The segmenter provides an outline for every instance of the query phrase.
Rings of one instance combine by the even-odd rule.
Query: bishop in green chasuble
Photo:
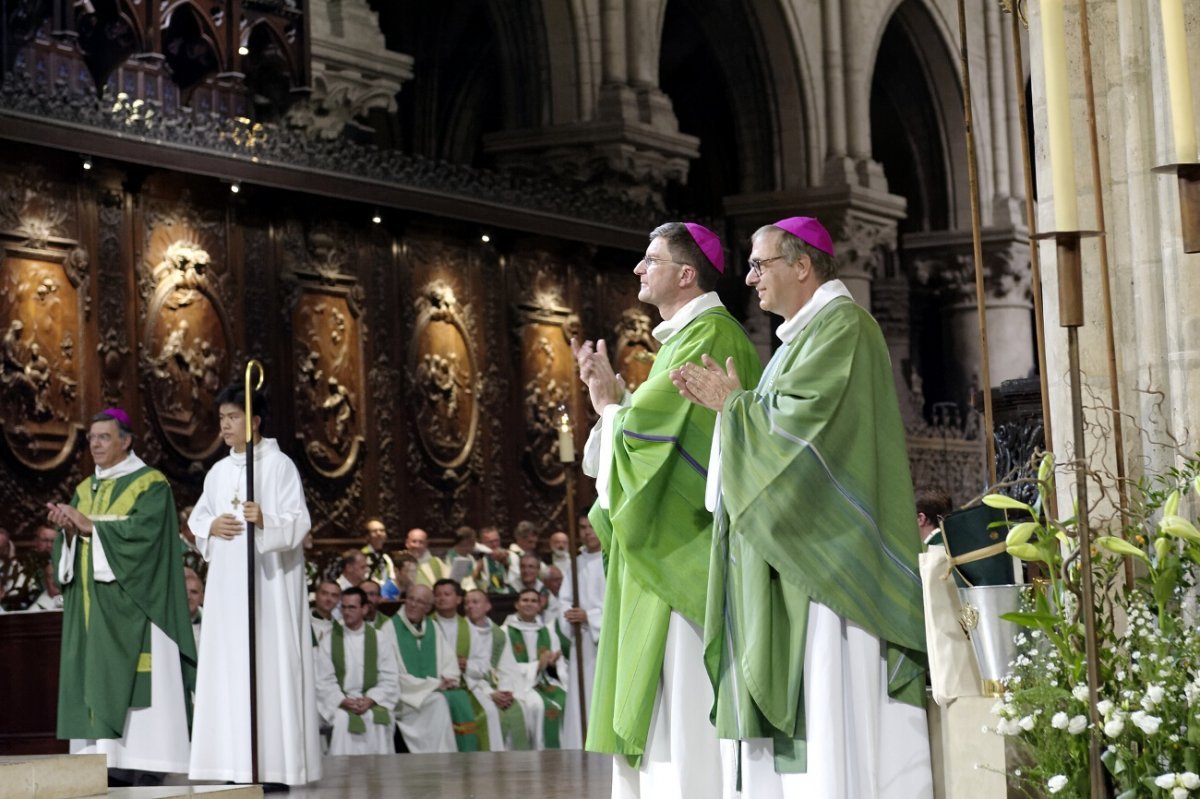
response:
[[[171,488],[162,473],[149,467],[130,451],[128,416],[117,408],[98,415],[89,434],[97,471],[77,487],[69,506],[51,505],[50,520],[66,530],[55,541],[53,557],[63,589],[64,611],[57,717],[58,738],[72,739],[72,752],[105,752],[112,767],[157,771],[186,771],[191,707],[197,660],[187,601],[177,514]]]

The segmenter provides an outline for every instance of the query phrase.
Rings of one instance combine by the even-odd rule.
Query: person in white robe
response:
[[[258,780],[263,782],[298,786],[321,778],[321,749],[303,540],[311,525],[298,470],[273,439],[258,437],[265,404],[257,393],[253,396],[254,474],[254,502],[247,501],[244,393],[235,383],[218,394],[221,435],[232,451],[207,474],[203,492],[188,520],[199,550],[209,564],[205,623],[202,629],[189,776],[193,779],[252,782],[249,710],[249,679],[246,522],[253,523],[255,540]]]
[[[311,615],[311,625],[315,641],[318,642],[331,632],[332,624],[336,622],[335,611],[340,615],[340,602],[343,590],[335,580],[322,580],[319,584],[312,604]]]
[[[332,729],[328,754],[336,756],[346,755],[390,754],[394,751],[391,710],[399,699],[399,675],[395,647],[390,636],[381,635],[365,619],[368,600],[360,588],[347,589],[342,596],[343,623],[337,624],[337,631],[321,640],[317,660],[318,706],[321,717]],[[374,669],[367,669],[367,650],[374,650]],[[336,663],[343,663],[343,672],[339,680]]]
[[[534,730],[540,730],[543,722],[543,703],[535,696],[526,696],[530,691],[515,659],[507,632],[493,623],[489,616],[492,606],[486,593],[477,589],[467,591],[464,602],[471,643],[464,675],[464,683],[483,707],[487,716],[492,751],[529,750]],[[501,717],[511,711],[518,715],[519,724],[507,723]],[[522,704],[520,697],[530,700]]]
[[[601,543],[587,517],[583,515],[579,520],[579,529],[584,551],[577,556],[576,565],[578,570],[579,600],[575,601],[571,580],[564,579],[561,597],[563,629],[574,645],[573,624],[581,624],[580,647],[572,647],[571,654],[563,668],[569,676],[572,686],[578,684],[576,658],[582,657],[584,674],[583,685],[571,691],[564,714],[563,749],[581,749],[583,745],[579,690],[584,693],[583,707],[590,707],[596,660],[596,653],[600,636],[603,602],[606,584]]]
[[[428,548],[428,533],[419,527],[408,530],[405,541],[405,550],[415,559],[417,566],[415,581],[432,588],[436,581],[449,577],[450,569],[443,560],[433,555]]]
[[[517,697],[526,713],[531,743],[534,749],[560,748],[562,713],[566,700],[564,682],[561,677],[562,653],[559,639],[552,626],[545,624],[539,614],[541,603],[540,594],[527,588],[519,594],[516,605],[517,612],[507,617],[503,626],[512,643],[521,687]],[[534,726],[535,709],[539,704],[542,709],[542,722]]]
[[[426,615],[432,604],[432,591],[426,586],[418,584],[409,587],[403,608],[393,618],[399,675],[400,697],[396,705],[396,723],[411,753],[458,752],[448,703],[442,691],[458,688],[461,675],[454,652],[444,644],[441,636]],[[411,657],[433,662],[436,675],[421,676],[421,664],[408,663],[405,656],[407,646]],[[427,648],[432,645],[435,650],[431,653]]]
[[[558,567],[565,576],[568,572],[570,567],[569,540],[569,536],[564,531],[557,531],[552,533],[549,539],[550,551],[551,556],[550,565]]]

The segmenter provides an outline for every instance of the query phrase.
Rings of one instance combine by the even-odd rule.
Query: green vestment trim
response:
[[[108,480],[87,479],[76,488],[71,504],[87,517],[125,517],[94,523],[115,579],[112,583],[94,581],[94,543],[87,538],[77,538],[72,578],[63,585],[64,614],[60,668],[57,732],[59,739],[107,739],[123,737],[128,710],[151,705],[151,623],[158,627],[178,646],[185,704],[190,725],[192,693],[195,687],[196,649],[187,605],[177,513],[169,483],[159,471],[145,467],[127,475]],[[52,559],[57,565],[65,542],[62,534],[55,541]]]
[[[598,647],[594,689],[589,716],[587,750],[627,755],[635,766],[644,750],[662,664],[671,610],[677,611],[697,625],[703,625],[713,516],[705,509],[704,497],[715,412],[682,399],[668,373],[685,362],[698,363],[706,352],[722,365],[731,356],[743,381],[757,382],[762,367],[756,352],[739,323],[722,307],[702,313],[664,343],[645,382],[632,395],[631,405],[616,413],[608,511],[595,504],[589,517],[604,546],[606,563],[605,618]]]
[[[543,672],[533,689],[541,696],[544,706],[543,730],[546,749],[561,749],[561,730],[563,714],[565,707],[566,691],[561,687],[550,683],[547,676]],[[531,663],[522,632],[514,627],[509,627],[509,636],[513,647],[514,657],[519,663]],[[551,650],[550,630],[544,626],[537,631],[537,657]]]
[[[378,652],[376,631],[369,625],[364,625],[364,642],[362,692],[364,696],[376,685],[378,678]],[[332,626],[331,652],[336,678],[340,687],[344,685],[345,677],[344,626],[336,622]],[[362,734],[366,732],[366,727],[361,715],[342,709],[349,716],[348,731],[353,734]],[[383,725],[390,725],[390,715],[386,709],[376,703],[371,708],[373,723]]]
[[[501,728],[506,739],[511,741],[511,751],[525,751],[530,749],[527,730],[525,725],[524,714],[519,702],[514,701],[507,709],[499,709]],[[493,625],[491,629],[492,635],[492,648],[490,661],[491,667],[491,677],[489,681],[493,688],[498,688],[497,674],[500,662],[506,643],[506,637],[502,629]]]
[[[487,723],[486,712],[482,705],[472,692],[466,689],[465,674],[460,679],[460,684],[464,689],[475,715],[475,721],[474,734],[477,740],[477,748],[463,751],[491,751],[491,746]],[[469,657],[471,635],[467,620],[464,616],[457,616],[456,656],[464,663]]]
[[[430,631],[435,623],[428,619],[424,619],[421,634],[416,636],[401,619],[403,613],[398,613],[392,618],[401,655],[406,669],[413,676],[423,678],[439,678],[436,643],[438,634],[436,630]],[[476,711],[472,706],[469,692],[461,689],[441,690],[448,704],[459,751],[479,751],[479,740],[477,732]]]
[[[773,737],[776,745],[776,769],[782,773],[806,770],[803,672],[809,601],[817,601],[880,638],[886,648],[890,696],[916,706],[924,706],[925,641],[921,589],[917,568],[919,542],[905,440],[888,351],[877,323],[850,299],[836,299],[823,309],[798,336],[777,351],[756,389],[732,393],[722,413],[722,496],[714,533],[705,634],[705,663],[718,695],[713,717],[721,738]]]

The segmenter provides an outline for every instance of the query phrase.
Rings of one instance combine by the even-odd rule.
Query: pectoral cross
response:
[[[239,497],[235,494],[234,498],[233,498],[231,503],[235,510],[241,507],[242,503],[243,504]]]

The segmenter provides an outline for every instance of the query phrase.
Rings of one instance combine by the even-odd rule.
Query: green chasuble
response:
[[[881,639],[887,651],[890,696],[913,705],[924,707],[925,640],[921,588],[917,566],[919,539],[904,433],[886,343],[874,318],[847,297],[831,300],[793,340],[779,348],[755,389],[731,393],[722,412],[721,505],[718,509],[712,551],[705,633],[705,661],[717,695],[714,717],[721,738],[773,737],[777,772],[803,772],[806,766],[803,674],[809,601],[817,601]]]
[[[643,755],[663,659],[671,610],[702,626],[704,621],[706,588],[711,544],[712,516],[703,505],[715,412],[684,400],[669,378],[670,370],[686,362],[698,363],[705,352],[722,364],[731,355],[743,381],[757,382],[761,369],[759,358],[741,326],[722,306],[706,310],[666,339],[645,382],[632,395],[631,404],[616,413],[608,511],[594,505],[589,517],[604,546],[607,562],[604,624],[598,646],[594,691],[588,721],[587,750],[627,755],[635,766]]]
[[[420,633],[414,634],[400,611],[393,616],[393,623],[404,668],[411,676],[423,678],[440,678],[437,651],[438,634],[435,623],[429,619],[424,619]],[[446,699],[450,713],[459,752],[480,751],[479,724],[469,691],[462,689],[440,690]]]
[[[186,594],[176,508],[168,481],[158,470],[146,467],[114,479],[89,478],[78,486],[70,503],[94,521],[115,580],[107,583],[94,581],[92,538],[76,536],[73,577],[63,585],[64,610],[56,735],[63,739],[110,739],[123,737],[127,711],[151,704],[151,622],[178,645],[185,703],[190,718],[197,659]],[[61,533],[54,543],[53,562],[58,564],[65,538]]]

